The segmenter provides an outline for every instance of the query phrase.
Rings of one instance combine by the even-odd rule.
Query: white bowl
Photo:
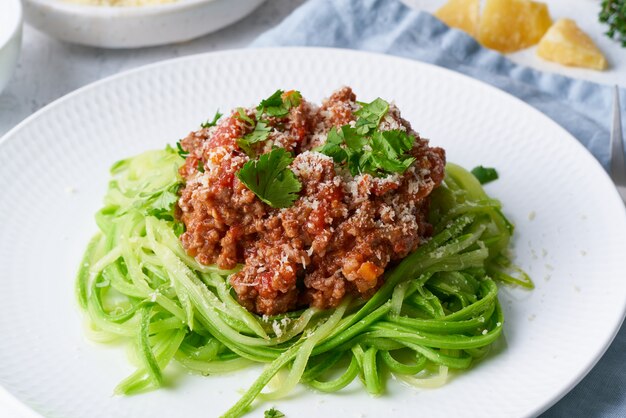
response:
[[[0,93],[7,84],[12,74],[17,62],[21,45],[22,31],[22,6],[20,0],[2,0],[0,3]]]
[[[260,5],[265,0],[180,0],[170,3],[145,6],[126,7],[96,6],[70,3],[63,0],[24,0],[25,17],[29,24],[54,37],[68,42],[92,46],[111,48],[130,48],[159,45],[186,41],[220,29],[244,17]]]

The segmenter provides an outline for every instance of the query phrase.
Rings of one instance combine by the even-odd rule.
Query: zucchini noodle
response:
[[[126,395],[160,387],[165,379],[163,371],[172,361],[192,371],[206,375],[228,373],[256,363],[267,364],[263,372],[236,404],[221,416],[238,417],[246,413],[255,399],[276,399],[287,395],[299,382],[321,392],[337,392],[359,378],[366,391],[375,396],[383,393],[388,375],[415,387],[435,387],[444,384],[449,372],[469,368],[501,334],[504,318],[498,299],[496,281],[532,288],[531,279],[512,264],[506,253],[514,227],[502,213],[500,202],[489,197],[472,174],[449,162],[444,183],[432,193],[430,219],[435,231],[432,238],[385,273],[385,283],[370,300],[346,299],[337,308],[325,311],[311,308],[267,318],[250,313],[239,304],[229,282],[230,271],[202,265],[185,253],[178,238],[183,228],[173,213],[181,181],[178,170],[184,161],[171,147],[161,151],[151,151],[114,164],[104,207],[95,216],[100,231],[89,243],[78,273],[76,291],[80,307],[86,312],[88,334],[97,341],[126,340],[132,345],[132,357],[137,359],[137,370],[118,385],[114,392]],[[276,391],[262,392],[269,382],[284,369],[286,376]]]

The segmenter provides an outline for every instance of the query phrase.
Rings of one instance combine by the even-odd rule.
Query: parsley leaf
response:
[[[302,98],[300,92],[293,90],[285,93],[283,90],[278,90],[269,97],[261,101],[256,110],[261,114],[265,113],[270,116],[279,117],[287,115],[290,109],[300,105]]]
[[[211,121],[207,120],[207,121],[201,123],[200,128],[205,129],[211,127],[216,126],[217,122],[223,115],[218,111],[217,110]],[[182,145],[181,144],[181,140],[180,140],[176,142],[177,154],[183,158],[186,158],[189,154],[189,152],[183,149]]]
[[[247,155],[252,156],[253,154],[251,147],[251,145],[267,140],[269,136],[272,128],[268,126],[266,121],[260,119],[255,126],[254,130],[250,133],[241,138],[237,138],[237,144]]]
[[[406,153],[412,149],[416,138],[403,130],[378,131],[378,126],[381,120],[388,111],[390,104],[379,98],[370,103],[360,103],[362,107],[354,113],[358,116],[354,127],[346,124],[340,128],[332,127],[328,134],[326,143],[315,150],[333,158],[336,164],[341,165],[345,164],[353,176],[364,173],[379,176],[392,173],[403,173],[416,159],[410,155]]]
[[[342,135],[345,142],[349,150],[356,152],[362,151],[364,147],[369,143],[368,138],[358,133],[358,130],[348,125],[344,125],[341,129]]]
[[[173,230],[176,236],[176,237],[180,238],[180,237],[186,230],[185,224],[183,222],[179,221],[175,222],[174,221],[174,225]]]
[[[348,125],[345,125],[340,128],[332,127],[328,133],[326,142],[321,146],[313,150],[329,156],[337,163],[340,164],[352,158],[357,154],[359,154],[357,157],[363,152],[363,148],[368,144],[368,138],[357,133],[356,129]],[[341,146],[345,144],[346,148]]]
[[[237,140],[238,145],[248,156],[254,156],[251,145],[268,140],[272,128],[268,125],[268,121],[261,118],[264,114],[269,116],[278,117],[282,117],[288,114],[289,110],[300,105],[302,99],[300,93],[294,90],[286,92],[282,90],[278,90],[269,97],[261,101],[257,108],[256,121],[249,117],[244,108],[238,108],[235,117],[245,122],[255,128],[252,132]]]
[[[302,186],[294,174],[288,167],[294,159],[284,148],[275,148],[271,152],[261,155],[258,160],[250,160],[237,172],[237,176],[242,183],[258,197],[264,202],[275,208],[282,208],[291,206],[298,197],[297,193],[301,190]]]
[[[602,8],[599,17],[600,22],[602,22],[608,25],[608,29],[605,35],[610,38],[616,40],[621,43],[622,47],[626,47],[626,0],[602,0]]]
[[[245,109],[241,107],[240,107],[236,109],[237,113],[234,117],[247,123],[252,126],[256,125],[255,124],[254,120],[250,118],[247,114]]]
[[[416,139],[410,135],[406,132],[401,130],[389,130],[380,132],[386,141],[386,144],[399,156],[408,151],[411,150]]]
[[[270,409],[265,411],[264,414],[264,418],[282,418],[286,416],[280,411],[274,408],[272,408]]]
[[[153,216],[161,220],[174,221],[174,215],[175,205],[179,198],[178,191],[180,184],[174,184],[174,185],[165,190],[157,193],[149,198],[147,208],[147,215]]]
[[[259,105],[257,106],[257,110],[262,111],[265,109],[274,108],[282,106],[283,102],[282,98],[283,90],[277,89],[272,95],[265,99],[261,101]]]
[[[211,127],[216,126],[217,122],[223,115],[218,110],[214,115],[212,120],[210,121],[208,120],[200,124],[201,128],[205,129]]]
[[[328,133],[326,142],[321,146],[313,150],[321,153],[331,157],[335,162],[339,164],[345,161],[348,157],[346,150],[341,146],[345,141],[343,133],[335,127],[332,127]]]
[[[180,140],[176,142],[177,152],[180,157],[185,158],[189,155],[189,152],[183,149],[181,145],[181,141]]]
[[[477,179],[481,184],[485,184],[493,181],[499,178],[498,174],[495,168],[485,167],[481,165],[472,169],[471,172]]]
[[[355,126],[358,133],[364,135],[377,128],[381,120],[389,110],[389,103],[379,97],[370,103],[358,102],[361,106],[361,108],[354,112],[358,119]]]
[[[406,151],[410,150],[415,139],[404,131],[397,130],[381,131],[376,131],[372,136],[372,144],[371,142],[372,151],[373,171],[382,170],[389,173],[394,172],[403,173],[415,160],[415,158],[405,155]]]
[[[296,90],[290,90],[284,94],[283,102],[286,107],[287,105],[288,109],[290,109],[296,107],[300,105],[302,101],[302,97],[300,92]]]

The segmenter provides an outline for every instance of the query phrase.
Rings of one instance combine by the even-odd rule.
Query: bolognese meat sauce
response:
[[[441,148],[432,147],[412,129],[392,103],[378,122],[377,131],[402,131],[414,139],[407,153],[407,164],[403,171],[383,174],[354,172],[320,151],[333,128],[359,127],[358,114],[362,106],[350,88],[345,87],[335,92],[318,107],[302,99],[294,102],[287,110],[264,116],[261,124],[258,109],[236,109],[216,125],[193,132],[181,141],[182,148],[189,153],[180,172],[185,181],[178,204],[180,218],[187,228],[181,237],[184,249],[202,264],[216,264],[225,270],[242,263],[243,268],[231,276],[230,281],[242,305],[252,312],[273,315],[308,306],[331,308],[337,306],[346,295],[369,297],[382,285],[385,269],[417,248],[433,232],[426,221],[430,194],[441,182],[444,176],[445,154]],[[249,160],[281,147],[293,156],[289,168],[301,185],[297,198],[289,207],[273,207],[262,200],[240,180],[237,174]],[[258,138],[255,131],[262,131],[262,141],[251,140],[245,148],[239,138]],[[281,94],[285,101],[291,92]]]

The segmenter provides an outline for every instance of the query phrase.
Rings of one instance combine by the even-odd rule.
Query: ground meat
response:
[[[430,192],[442,182],[446,156],[442,149],[432,147],[415,132],[393,104],[379,126],[380,130],[401,129],[415,136],[416,142],[410,153],[416,160],[404,173],[375,178],[368,174],[353,176],[327,156],[311,150],[325,142],[329,129],[355,122],[354,112],[360,107],[351,88],[344,87],[333,94],[318,107],[303,100],[284,117],[273,117],[268,121],[272,130],[267,141],[254,145],[257,153],[268,152],[277,145],[296,154],[290,167],[303,186],[299,197],[291,207],[276,210],[260,200],[237,179],[236,172],[250,159],[237,145],[236,140],[253,129],[234,112],[216,126],[191,133],[180,144],[190,154],[180,171],[185,181],[179,202],[179,214],[187,229],[181,238],[184,248],[202,264],[216,264],[221,268],[230,269],[242,262],[243,268],[230,279],[240,303],[254,313],[272,315],[311,305],[321,308],[331,308],[338,305],[345,295],[368,298],[382,285],[384,269],[416,249],[432,232],[427,219]],[[246,116],[255,119],[254,109],[246,109]]]

